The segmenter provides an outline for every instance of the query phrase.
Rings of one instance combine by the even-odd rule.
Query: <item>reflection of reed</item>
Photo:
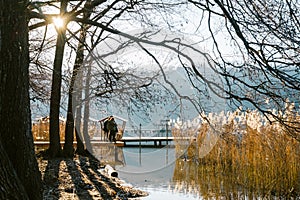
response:
[[[203,146],[203,142],[210,128],[205,123],[199,128],[197,136],[197,141],[190,143],[186,151],[187,159],[192,161],[187,162],[182,159],[177,160],[175,169],[173,179],[177,184],[177,189],[183,190],[198,191],[198,194],[206,198],[215,197],[225,197],[233,199],[244,198],[246,196],[250,199],[261,197],[271,198],[275,196],[287,198],[300,196],[300,145],[299,141],[290,136],[291,132],[287,132],[286,129],[279,124],[274,123],[272,124],[264,123],[258,127],[256,125],[261,123],[260,118],[253,119],[253,113],[249,113],[244,115],[248,120],[245,125],[238,124],[232,120],[228,120],[220,126],[220,138],[211,150],[206,156],[200,156]],[[182,147],[177,144],[176,151],[181,153]],[[299,121],[300,116],[293,116]],[[176,135],[178,130],[172,131]],[[292,133],[294,136],[299,133]]]
[[[114,167],[118,165],[120,165],[124,166],[125,164],[125,160],[124,156],[123,149],[118,147],[111,143],[105,143],[107,144],[93,145],[93,155],[95,155],[95,157],[103,163],[108,164]]]
[[[197,165],[197,163],[193,162],[188,162],[178,159],[175,164],[175,168],[173,177],[173,181],[175,184],[175,190],[181,192],[188,193],[199,196],[203,197],[205,199],[222,199],[220,198],[229,199],[244,199],[243,193],[241,193],[241,189],[234,179],[231,175],[226,175],[221,172],[219,172],[212,166]]]

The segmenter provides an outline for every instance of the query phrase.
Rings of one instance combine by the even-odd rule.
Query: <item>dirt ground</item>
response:
[[[46,160],[41,157],[38,157],[39,166],[42,176],[44,186],[43,189],[43,199],[48,200],[70,200],[68,199],[77,200],[95,200],[136,199],[140,199],[140,197],[147,196],[147,193],[136,189],[130,186],[119,179],[114,177],[110,177],[105,171],[98,160],[93,158],[76,155],[73,159],[58,158]]]

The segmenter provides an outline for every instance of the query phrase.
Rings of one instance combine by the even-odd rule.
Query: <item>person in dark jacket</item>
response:
[[[110,116],[104,123],[104,128],[103,130],[107,133],[109,140],[110,141],[112,142],[116,142],[116,138],[115,138],[118,131],[118,128],[113,116]]]

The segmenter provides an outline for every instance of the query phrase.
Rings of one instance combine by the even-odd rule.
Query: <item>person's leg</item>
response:
[[[113,134],[112,139],[115,143],[116,141],[116,132],[113,132],[112,136]]]
[[[111,131],[109,129],[108,133],[108,137],[109,141],[112,141],[111,137],[112,135]]]

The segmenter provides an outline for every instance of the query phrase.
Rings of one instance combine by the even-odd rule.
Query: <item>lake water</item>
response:
[[[200,164],[200,160],[190,160],[182,153],[185,152],[184,145],[181,145],[181,149],[177,149],[172,145],[160,148],[144,147],[117,147],[113,144],[94,148],[94,155],[100,160],[106,162],[114,167],[117,171],[120,179],[124,180],[128,184],[145,191],[149,192],[149,196],[142,198],[148,200],[170,199],[174,200],[207,199],[280,199],[280,197],[276,197],[276,192],[271,190],[265,190],[249,187],[240,183],[245,183],[241,181],[242,177],[238,174],[234,174],[228,171],[226,172],[212,164],[213,165]],[[251,181],[251,176],[245,181]],[[293,199],[298,199],[298,196]]]
[[[180,163],[188,163],[181,158],[177,158],[174,147],[166,146],[161,148],[137,147],[113,147],[114,149],[103,151],[100,159],[105,160],[115,167],[119,174],[119,178],[139,189],[149,192],[149,196],[142,198],[146,200],[156,199],[170,199],[174,200],[178,199],[199,199],[200,197],[198,191],[192,190],[184,180],[178,179],[176,170],[186,170],[185,168],[179,169],[177,165]]]
[[[175,148],[159,148],[161,149],[153,148],[124,148],[124,152],[125,160],[128,161],[125,166],[121,166],[117,167],[118,172],[119,171],[121,179],[125,179],[126,181],[143,190],[149,192],[150,195],[144,199],[185,199],[197,199],[197,197],[194,197],[186,191],[176,187],[177,183],[173,181],[173,177],[175,168]]]

